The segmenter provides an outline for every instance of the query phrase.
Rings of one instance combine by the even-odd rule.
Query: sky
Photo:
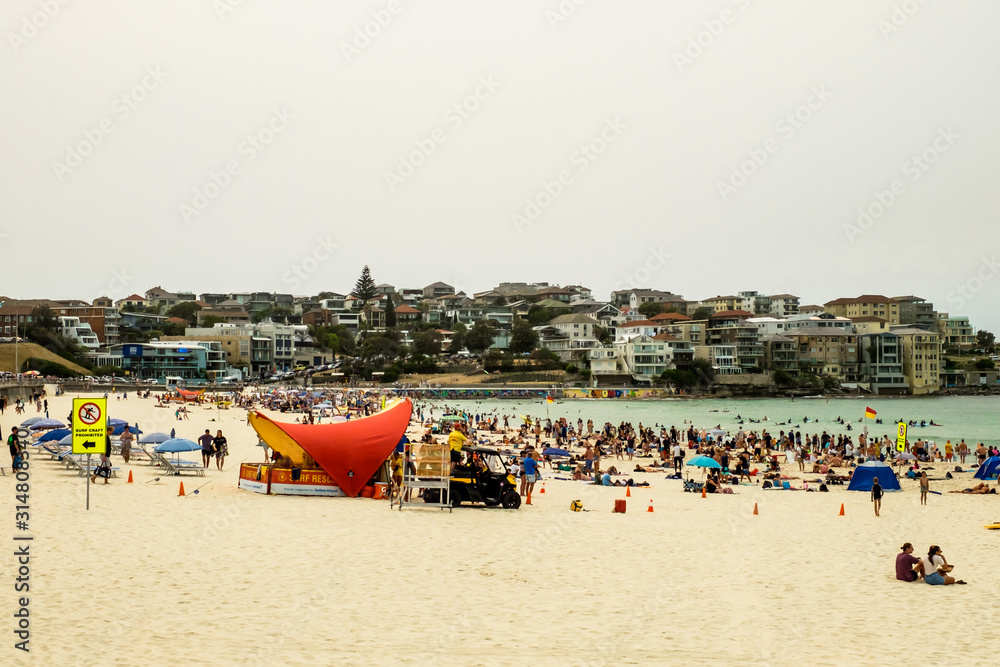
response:
[[[583,284],[604,300],[614,288],[651,287],[698,299],[746,290],[799,295],[805,305],[858,294],[919,295],[942,311],[970,316],[974,327],[1000,331],[998,241],[1000,126],[997,122],[1000,3],[921,0],[684,0],[568,0],[315,2],[92,0],[6,0],[0,9],[0,87],[0,246],[5,262],[0,294],[15,298],[120,298],[159,285],[171,291],[347,292],[367,263],[376,282],[416,288],[440,280],[471,294],[507,281]]]

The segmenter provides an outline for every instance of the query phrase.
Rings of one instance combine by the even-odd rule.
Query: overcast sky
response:
[[[23,298],[118,298],[159,285],[174,291],[348,291],[367,262],[376,281],[417,288],[440,279],[470,293],[511,280],[585,284],[601,299],[616,287],[649,286],[697,299],[744,290],[798,294],[806,304],[865,293],[917,294],[985,329],[1000,330],[997,241],[1000,68],[1000,4],[967,0],[710,1],[570,0],[312,2],[87,0],[6,0],[2,6],[0,247],[5,262],[0,294]]]

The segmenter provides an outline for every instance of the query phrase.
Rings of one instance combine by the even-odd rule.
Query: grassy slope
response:
[[[74,371],[86,375],[90,373],[88,370],[61,357],[34,343],[17,343],[18,361],[23,364],[24,360],[30,357],[38,358],[59,363]],[[0,344],[0,371],[15,372],[15,346],[12,342],[7,344]]]

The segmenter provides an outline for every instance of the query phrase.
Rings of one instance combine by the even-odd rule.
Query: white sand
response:
[[[205,428],[225,430],[232,451],[223,473],[211,468],[205,478],[183,477],[188,497],[177,497],[179,481],[134,460],[111,485],[91,485],[91,511],[84,511],[85,480],[43,457],[31,458],[32,611],[31,655],[12,649],[14,510],[5,513],[4,606],[8,620],[0,664],[90,665],[105,664],[417,665],[678,664],[935,664],[996,665],[1000,533],[982,527],[1000,518],[1000,496],[932,495],[929,507],[919,507],[915,482],[904,481],[904,493],[887,494],[881,519],[874,517],[867,495],[835,487],[827,494],[737,488],[738,495],[701,498],[660,474],[634,475],[655,485],[634,491],[625,515],[610,512],[626,490],[548,479],[545,493],[517,511],[477,508],[390,511],[387,501],[265,496],[237,490],[238,462],[261,460],[243,410],[224,411],[195,407],[186,423],[130,393],[128,402],[109,401],[110,415],[138,422],[145,432],[177,428],[179,436],[195,439]],[[937,542],[969,586],[934,587],[895,581],[893,561],[903,541],[912,541],[920,552]],[[72,395],[50,399],[50,416],[65,420]],[[12,508],[15,481],[0,477],[3,506]],[[0,423],[5,430],[24,419],[8,411]],[[590,512],[569,512],[570,500],[579,498]],[[968,484],[931,482],[937,491]],[[124,483],[131,468],[136,483]]]

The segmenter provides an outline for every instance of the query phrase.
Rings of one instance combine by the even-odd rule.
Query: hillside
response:
[[[34,343],[17,343],[17,356],[21,365],[29,356],[63,364],[68,368],[84,375],[91,374],[88,370],[61,357]],[[5,344],[0,344],[0,371],[15,372],[15,346],[12,342]]]

